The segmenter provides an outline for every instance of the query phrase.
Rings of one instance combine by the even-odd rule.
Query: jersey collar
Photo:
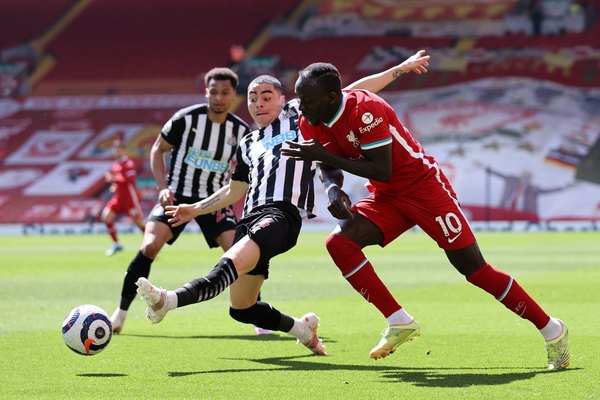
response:
[[[345,109],[347,98],[347,94],[342,92],[342,100],[338,109],[336,113],[329,122],[323,124],[330,128],[334,125],[341,116],[343,113]]]

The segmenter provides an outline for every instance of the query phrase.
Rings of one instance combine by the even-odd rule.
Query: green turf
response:
[[[227,294],[202,304],[182,308],[170,313],[162,324],[152,325],[143,318],[143,303],[136,299],[122,335],[115,336],[103,353],[90,357],[77,356],[62,343],[61,322],[72,307],[89,302],[112,312],[118,301],[122,277],[142,238],[138,235],[122,236],[127,249],[111,258],[103,256],[110,240],[105,235],[3,237],[0,249],[0,399],[44,398],[51,399],[167,399],[532,399],[599,399],[600,366],[600,294],[600,233],[478,233],[480,244],[489,262],[513,275],[550,313],[564,319],[571,329],[572,369],[558,373],[546,373],[544,344],[535,328],[468,283],[452,268],[436,245],[422,234],[410,232],[385,249],[369,248],[367,254],[398,299],[422,323],[422,336],[386,359],[375,361],[368,358],[369,349],[377,342],[386,323],[376,310],[353,291],[337,272],[323,246],[324,233],[304,233],[296,248],[272,261],[271,276],[264,288],[264,298],[283,311],[297,316],[312,310],[321,317],[320,333],[330,354],[326,357],[314,357],[287,335],[255,336],[250,327],[229,319]],[[152,281],[170,289],[208,272],[220,255],[219,250],[209,250],[196,234],[184,234],[174,247],[165,248],[155,263],[151,274]]]

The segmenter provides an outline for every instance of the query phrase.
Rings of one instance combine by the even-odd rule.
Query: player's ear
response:
[[[337,104],[340,99],[341,95],[341,92],[339,93],[332,91],[331,93],[330,91],[328,97],[330,105],[331,104]]]

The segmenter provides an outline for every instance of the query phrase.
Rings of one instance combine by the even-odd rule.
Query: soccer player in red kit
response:
[[[376,359],[385,357],[394,352],[397,347],[419,335],[420,325],[395,299],[377,275],[373,267],[362,251],[364,247],[377,244],[383,247],[417,224],[444,250],[451,264],[472,284],[489,293],[513,312],[534,324],[545,339],[548,355],[548,370],[560,370],[569,366],[568,329],[562,321],[548,315],[512,276],[493,267],[485,261],[452,187],[433,157],[425,153],[422,147],[401,123],[390,105],[373,93],[364,90],[342,89],[340,74],[334,65],[326,63],[314,63],[301,71],[295,88],[300,104],[299,127],[306,141],[301,143],[288,142],[290,149],[282,149],[282,154],[298,159],[319,161],[321,177],[329,199],[329,211],[340,220],[336,228],[326,239],[326,247],[334,262],[354,289],[370,302],[387,318],[388,326],[379,343],[370,351],[370,357]],[[371,193],[353,205],[343,189],[343,170],[369,179],[368,189]],[[384,86],[399,75],[389,70],[382,80]]]
[[[101,221],[104,222],[113,241],[113,246],[104,253],[108,256],[111,256],[124,248],[119,241],[117,232],[114,223],[116,217],[120,214],[127,214],[141,230],[143,233],[145,224],[140,203],[140,197],[136,185],[136,181],[137,171],[134,163],[126,154],[126,144],[121,140],[114,140],[113,145],[114,156],[116,160],[112,166],[110,171],[106,173],[105,180],[111,184],[112,197],[101,212]]]

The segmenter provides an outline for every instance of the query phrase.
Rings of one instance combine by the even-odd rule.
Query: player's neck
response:
[[[208,116],[209,120],[215,123],[221,124],[225,122],[227,118],[228,113],[226,112],[220,113],[216,113],[209,108],[208,111]]]

